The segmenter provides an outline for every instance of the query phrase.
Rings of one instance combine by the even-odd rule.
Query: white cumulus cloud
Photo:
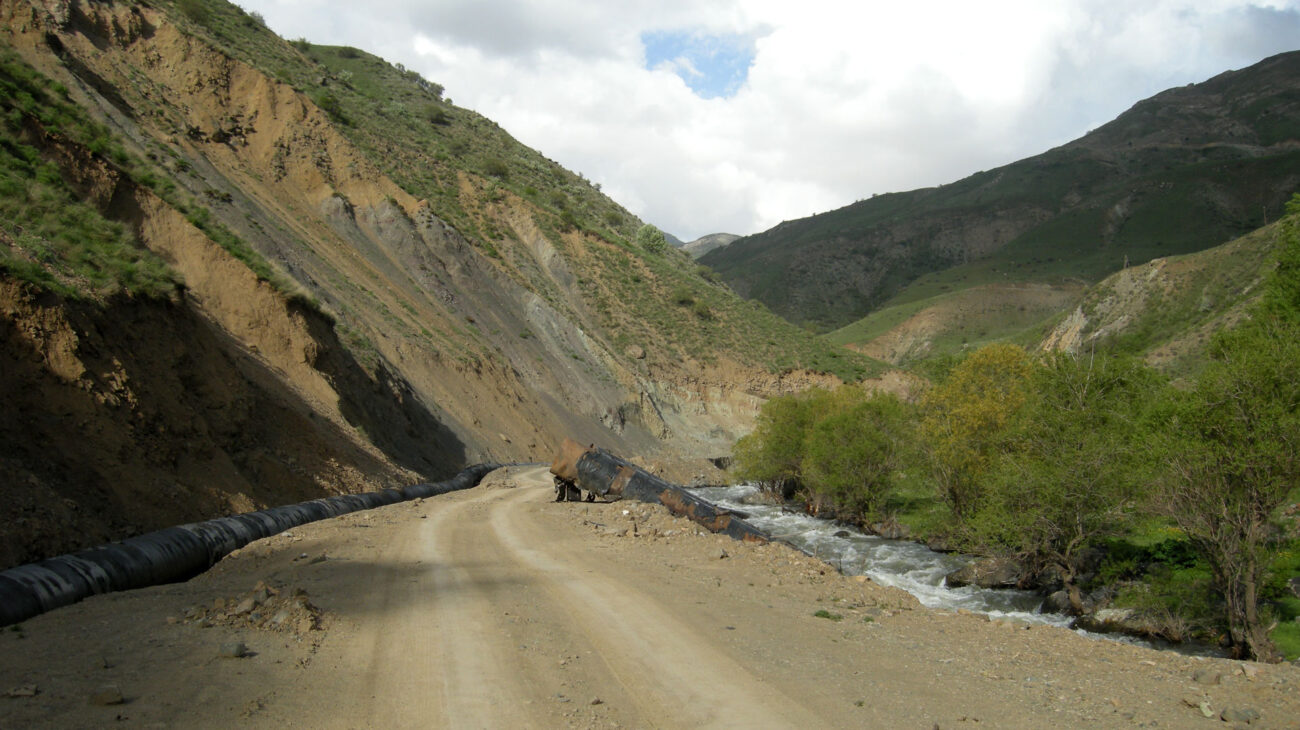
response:
[[[243,0],[245,10],[260,12],[283,37],[357,46],[409,67],[444,86],[454,102],[491,117],[517,138],[592,180],[635,213],[686,240],[715,231],[747,234],[879,193],[940,184],[1068,142],[1149,95],[1300,47],[1300,0],[1155,0],[1138,4],[1120,0],[933,0],[908,3],[752,0],[594,2],[587,0],[451,0],[342,4],[320,0]],[[727,83],[725,96],[696,93],[684,81],[704,68],[689,57],[648,65],[643,39],[668,33],[698,38],[753,38],[753,59],[742,84]]]

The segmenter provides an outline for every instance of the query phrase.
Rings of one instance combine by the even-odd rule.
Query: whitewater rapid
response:
[[[866,575],[877,583],[899,588],[913,595],[926,607],[956,611],[962,609],[1000,619],[1008,619],[1024,623],[1069,627],[1071,618],[1060,614],[1040,612],[1042,597],[1030,591],[972,587],[950,588],[945,585],[945,576],[973,560],[970,556],[937,552],[917,543],[868,535],[855,528],[816,518],[759,500],[759,489],[751,484],[721,487],[701,487],[691,491],[718,506],[747,514],[750,522],[773,536],[825,561],[847,575]]]

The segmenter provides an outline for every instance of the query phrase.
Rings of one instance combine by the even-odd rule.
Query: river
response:
[[[902,589],[913,595],[926,607],[954,611],[961,609],[998,619],[1070,628],[1071,618],[1062,614],[1040,612],[1043,598],[1035,592],[1009,589],[987,589],[974,586],[950,588],[945,585],[945,575],[976,559],[966,555],[937,552],[915,542],[886,539],[864,533],[856,528],[813,517],[761,500],[758,488],[752,485],[694,488],[691,492],[716,505],[744,513],[751,524],[839,569],[844,575],[866,575],[877,583]],[[1218,654],[1205,646],[1157,644],[1118,634],[1106,634],[1077,630],[1079,634],[1190,654]]]

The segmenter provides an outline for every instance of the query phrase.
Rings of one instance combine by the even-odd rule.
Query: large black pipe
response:
[[[606,498],[619,497],[664,505],[675,515],[688,517],[713,532],[725,534],[735,539],[748,542],[767,543],[771,538],[766,533],[733,513],[715,506],[684,488],[666,481],[602,449],[590,448],[576,460],[576,483],[578,487]]]
[[[93,595],[185,580],[204,572],[229,553],[252,542],[304,524],[344,514],[423,497],[430,497],[476,486],[486,474],[502,466],[494,463],[468,467],[450,480],[360,494],[341,495],[168,528],[74,553],[0,571],[0,627],[13,624]]]

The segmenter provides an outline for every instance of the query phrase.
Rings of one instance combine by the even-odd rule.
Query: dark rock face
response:
[[[947,575],[945,584],[954,588],[973,585],[983,588],[1007,588],[1016,586],[1021,583],[1025,573],[1024,567],[1012,560],[1000,558],[991,558],[973,562]]]

